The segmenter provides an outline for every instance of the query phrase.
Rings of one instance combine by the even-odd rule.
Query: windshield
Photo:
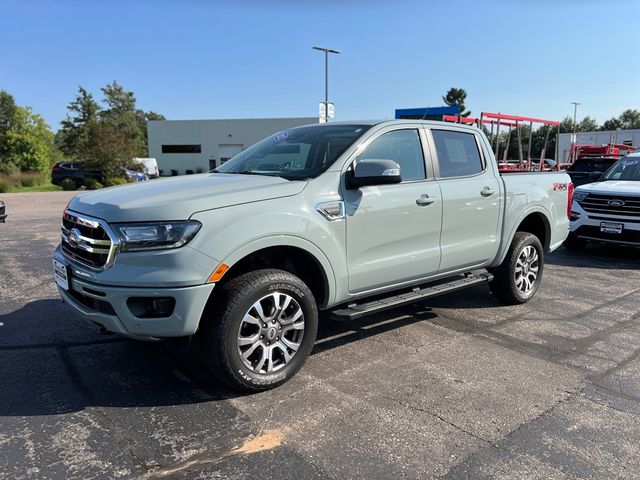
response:
[[[631,158],[629,159],[624,159],[620,160],[615,164],[603,175],[602,180],[606,181],[609,180],[617,180],[640,181],[640,158]]]
[[[568,171],[583,172],[591,173],[592,172],[602,172],[606,170],[614,164],[616,160],[614,159],[577,159],[573,164],[569,166]]]
[[[213,171],[217,173],[240,174],[253,174],[278,176],[291,180],[298,180],[314,178],[329,168],[341,154],[369,129],[372,125],[328,125],[324,124],[301,127],[286,130],[270,136],[237,155]]]

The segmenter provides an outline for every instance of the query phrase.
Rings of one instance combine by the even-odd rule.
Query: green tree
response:
[[[18,171],[38,171],[43,172],[47,171],[51,164],[59,155],[54,143],[54,136],[49,127],[41,116],[33,113],[30,108],[16,105],[12,96],[4,91],[0,91],[0,173],[6,174]]]
[[[68,104],[67,109],[68,111],[66,119],[61,122],[61,126],[56,135],[56,143],[62,152],[68,156],[81,161],[81,153],[85,150],[86,144],[89,140],[89,128],[90,124],[97,121],[98,117],[98,113],[101,109],[90,92],[79,85],[78,94],[74,100]]]
[[[626,109],[621,115],[617,117],[613,117],[603,123],[601,130],[631,129],[640,129],[640,111],[635,109]]]
[[[141,124],[139,116],[140,111],[136,109],[136,100],[133,92],[127,91],[120,85],[114,81],[101,89],[104,95],[104,102],[108,107],[99,113],[100,120],[109,124],[121,133],[131,145],[131,149],[135,152],[134,156],[146,156],[147,152],[147,145],[145,132],[147,128]]]
[[[89,123],[88,130],[88,140],[84,147],[82,154],[84,159],[83,163],[89,168],[103,171],[103,175],[107,181],[123,177],[123,168],[129,168],[133,166],[133,158],[137,155],[134,142],[114,125],[108,122],[102,121],[97,121]]]
[[[446,105],[453,106],[458,106],[460,115],[466,117],[470,115],[471,111],[466,111],[465,102],[467,96],[467,92],[461,88],[457,88],[453,87],[448,90],[445,96],[442,97],[442,99]]]
[[[578,124],[576,129],[580,132],[590,132],[598,130],[599,126],[596,120],[586,115]]]

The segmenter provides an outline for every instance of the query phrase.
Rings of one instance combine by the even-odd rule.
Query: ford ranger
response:
[[[100,190],[75,196],[64,210],[61,230],[62,240],[54,255],[54,275],[63,300],[104,329],[138,339],[195,336],[205,363],[216,376],[239,389],[254,391],[276,386],[294,376],[310,353],[315,340],[320,309],[339,320],[353,320],[372,313],[485,282],[500,301],[513,305],[531,300],[541,284],[545,254],[559,247],[568,235],[572,185],[565,172],[518,173],[501,176],[486,136],[476,127],[425,121],[396,120],[377,122],[334,123],[293,128],[270,136],[239,154],[212,172]]]

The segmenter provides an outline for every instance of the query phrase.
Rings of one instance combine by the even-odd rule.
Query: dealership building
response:
[[[151,121],[147,122],[149,151],[149,157],[156,158],[162,175],[166,176],[205,172],[220,165],[238,153],[269,135],[297,126],[318,123],[318,117],[302,117],[296,118],[235,119],[221,120],[173,120]]]

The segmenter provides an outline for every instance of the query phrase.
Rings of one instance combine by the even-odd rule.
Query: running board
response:
[[[417,287],[411,291],[402,293],[360,304],[353,303],[344,308],[338,309],[331,312],[332,319],[341,321],[356,320],[364,316],[376,313],[429,298],[448,293],[472,286],[478,284],[490,282],[494,277],[491,273],[470,274],[445,283],[438,284],[433,286]]]

